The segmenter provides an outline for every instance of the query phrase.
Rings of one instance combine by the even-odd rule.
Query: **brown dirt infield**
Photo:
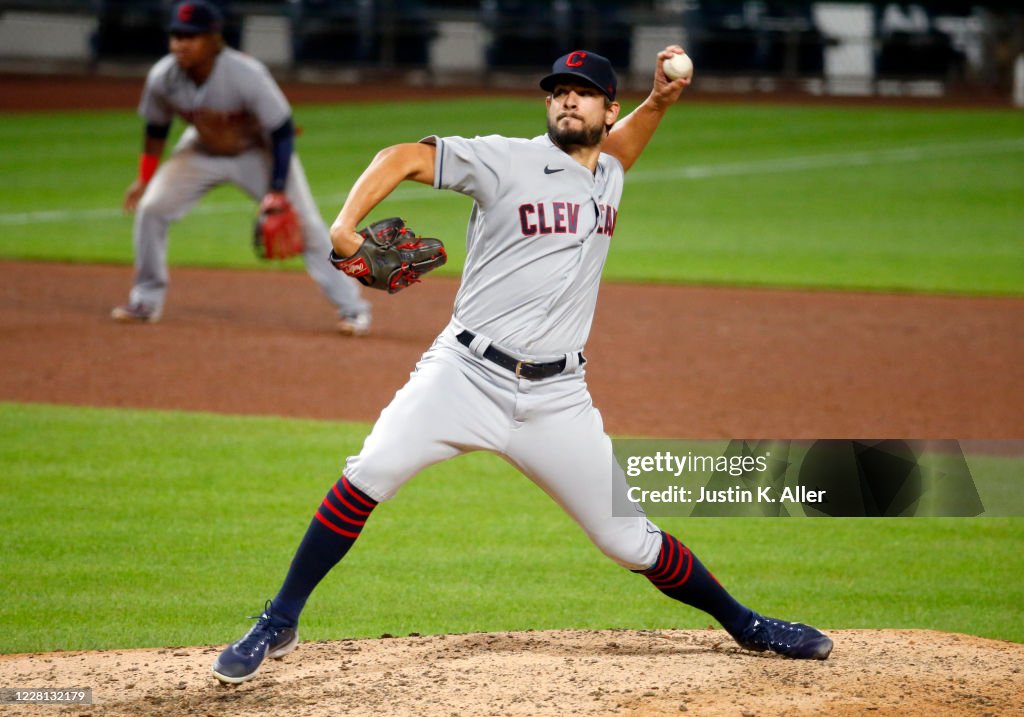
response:
[[[145,74],[140,69],[136,76],[109,76],[89,74],[50,74],[46,75],[0,72],[0,112],[131,109],[138,105]],[[528,80],[523,87],[490,88],[478,85],[410,85],[405,83],[401,73],[377,74],[365,81],[348,83],[281,81],[282,87],[292,105],[316,103],[428,100],[446,97],[486,96],[518,96],[538,98],[539,90]],[[832,96],[816,96],[794,89],[784,91],[751,93],[703,92],[698,77],[687,93],[687,102],[825,105],[836,106],[901,106],[913,108],[979,108],[1015,111],[1009,90],[1000,93],[990,90],[968,92],[955,87],[944,97]],[[626,89],[619,94],[625,102],[640,102],[644,93]]]
[[[957,297],[605,284],[587,350],[589,382],[610,434],[695,438],[931,438],[988,439],[1024,437],[1024,417],[1019,400],[1024,394],[1024,299]],[[371,292],[376,321],[371,337],[347,341],[332,333],[333,313],[305,273],[174,269],[164,320],[156,325],[122,326],[106,319],[111,306],[126,300],[130,268],[0,261],[0,329],[4,337],[4,370],[0,375],[0,399],[100,406],[157,408],[373,421],[449,317],[457,281],[437,277],[395,296]]]
[[[0,713],[139,715],[451,715],[818,715],[1009,715],[1024,711],[1024,645],[925,631],[834,631],[835,653],[824,663],[795,662],[737,651],[720,630],[700,631],[575,631],[419,637],[303,644],[294,655],[268,665],[259,679],[238,688],[220,687],[208,669],[220,646],[0,656],[0,686],[94,687],[96,706],[0,706]],[[589,348],[588,380],[611,433],[687,437],[901,437],[1020,438],[1024,433],[1019,401],[1024,383],[1018,360],[1024,349],[1024,300],[605,284]],[[457,282],[435,277],[399,296],[371,295],[377,320],[371,337],[349,340],[333,334],[332,311],[303,273],[176,269],[164,321],[150,326],[117,326],[106,318],[110,307],[124,299],[131,275],[127,267],[0,262],[0,331],[5,369],[0,376],[0,400],[372,420],[403,382],[416,359],[447,320]]]
[[[928,631],[836,630],[837,647],[828,661],[801,662],[742,651],[725,641],[721,631],[576,631],[473,634],[299,644],[298,652],[264,666],[256,680],[238,687],[222,687],[207,672],[220,647],[197,647],[0,657],[0,676],[6,684],[92,685],[97,704],[91,707],[18,706],[17,715],[86,714],[134,717],[169,715],[261,716],[378,715],[410,717],[514,716],[521,717],[698,715],[702,717],[853,716],[1019,715],[1024,708],[1024,677],[1020,670],[1023,645]]]
[[[0,111],[19,112],[45,111],[131,109],[138,105],[145,77],[119,77],[88,75],[49,75],[43,76],[0,72]],[[537,97],[539,90],[488,90],[475,87],[421,87],[407,86],[396,80],[391,83],[371,82],[355,84],[293,82],[281,84],[292,104],[381,101],[393,101],[399,91],[403,100],[432,99],[455,97],[521,94]]]

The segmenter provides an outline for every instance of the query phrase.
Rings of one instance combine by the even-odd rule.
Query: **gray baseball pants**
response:
[[[217,185],[228,183],[236,185],[258,202],[265,195],[270,180],[271,162],[269,154],[261,149],[253,149],[236,156],[216,156],[205,153],[196,145],[194,130],[189,128],[168,160],[163,163],[144,193],[137,208],[134,223],[135,274],[129,301],[159,308],[163,306],[168,286],[167,243],[169,225],[187,214],[200,198]],[[307,271],[342,316],[369,311],[369,304],[361,296],[361,289],[357,281],[334,269],[327,258],[331,248],[328,231],[315,203],[298,156],[293,153],[285,192],[299,216],[304,240],[303,260]]]

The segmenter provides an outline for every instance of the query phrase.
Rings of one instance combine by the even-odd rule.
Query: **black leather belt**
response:
[[[534,380],[549,378],[562,372],[566,365],[566,359],[545,363],[537,363],[522,361],[490,345],[482,354],[485,358],[512,372],[518,377]],[[459,342],[468,348],[476,336],[468,330],[463,330],[456,337]],[[580,352],[579,357],[580,366],[584,364],[586,360]]]

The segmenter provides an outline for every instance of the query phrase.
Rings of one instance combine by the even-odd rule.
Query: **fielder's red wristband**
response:
[[[143,184],[148,184],[154,175],[160,162],[160,157],[150,154],[144,153],[140,155],[139,166],[139,178]]]

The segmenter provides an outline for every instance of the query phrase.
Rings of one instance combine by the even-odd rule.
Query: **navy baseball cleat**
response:
[[[748,625],[736,640],[744,648],[755,651],[769,651],[795,659],[812,659],[825,660],[829,655],[833,646],[832,640],[820,631],[808,625],[769,618],[754,612]]]
[[[257,622],[242,638],[225,649],[214,662],[212,669],[214,676],[223,683],[236,684],[246,681],[255,677],[265,657],[279,659],[294,650],[299,641],[297,627],[275,624],[272,615],[272,603],[268,599],[263,613],[257,618]]]

